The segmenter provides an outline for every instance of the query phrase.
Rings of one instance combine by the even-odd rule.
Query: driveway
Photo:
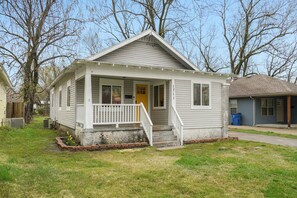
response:
[[[274,136],[269,136],[256,134],[252,134],[236,132],[229,131],[228,133],[230,137],[238,137],[240,141],[241,140],[245,140],[250,141],[267,143],[276,145],[289,146],[293,147],[297,147],[297,139],[293,139],[280,137]]]
[[[273,128],[263,127],[247,126],[242,126],[244,125],[239,126],[229,125],[228,127],[231,132],[233,128],[234,129],[238,129],[249,130],[253,130],[265,132],[273,132],[282,134],[286,134],[297,135],[297,129],[295,128],[286,129],[282,128],[283,129],[279,128]]]

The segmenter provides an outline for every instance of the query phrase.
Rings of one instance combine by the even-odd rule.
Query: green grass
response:
[[[282,137],[286,138],[297,139],[297,135],[288,134],[284,134],[268,131],[260,131],[248,129],[242,129],[232,128],[231,131],[246,133],[253,134],[258,134],[262,135],[275,136]]]
[[[38,118],[34,123],[22,129],[0,129],[0,197],[297,197],[297,150],[293,148],[242,141],[235,141],[187,145],[184,149],[163,151],[157,151],[153,148],[89,152],[72,152],[60,151],[54,143],[56,132],[42,128],[42,118]]]

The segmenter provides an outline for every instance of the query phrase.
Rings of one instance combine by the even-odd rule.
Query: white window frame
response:
[[[261,111],[261,116],[266,117],[271,117],[275,115],[275,109],[276,111],[275,106],[275,99],[273,98],[261,98],[261,105],[260,103]],[[267,115],[263,115],[262,108],[263,108],[262,105],[262,100],[272,100],[272,104],[273,114],[272,115],[268,115],[269,112],[268,101],[267,102],[266,110],[267,109],[266,111]]]
[[[212,91],[211,93],[212,88],[211,86],[211,82],[196,81],[192,80],[191,83],[191,109],[212,109],[211,97]],[[209,105],[205,106],[205,105],[194,105],[194,94],[193,92],[194,88],[194,84],[200,84],[202,88],[202,83],[203,84],[209,85]],[[201,104],[202,104],[202,93],[200,94],[201,99],[199,100],[201,100]],[[201,88],[201,93],[202,91],[202,90]]]
[[[167,106],[166,95],[167,94],[166,91],[166,82],[164,81],[165,82],[154,83],[153,86],[153,91],[152,89],[153,95],[153,109],[164,109],[168,108],[165,106]],[[164,106],[162,107],[159,106],[155,107],[154,101],[155,103],[154,97],[155,99],[154,87],[159,86],[162,85],[164,86]]]
[[[238,111],[238,100],[236,99],[230,99],[230,113],[232,114],[231,108],[232,109],[236,109],[236,114]],[[232,107],[231,105],[231,101],[235,101],[236,107]]]
[[[61,112],[62,108],[62,98],[63,100],[62,93],[62,86],[59,87],[58,96],[58,108]],[[60,96],[61,93],[61,98]]]
[[[71,80],[69,80],[67,81],[66,92],[66,109],[67,111],[71,110],[71,98],[70,98],[69,99],[70,100],[69,103],[70,103],[68,107],[68,103],[68,88],[70,88],[70,93],[71,91]],[[72,97],[71,96],[71,92],[69,96],[70,97]]]
[[[110,79],[100,78],[99,81],[100,86],[99,87],[99,103],[102,104],[102,86],[120,86],[121,88],[121,104],[124,104],[124,81],[122,80],[114,79]],[[110,96],[112,97],[112,95]],[[111,99],[112,102],[112,98]]]

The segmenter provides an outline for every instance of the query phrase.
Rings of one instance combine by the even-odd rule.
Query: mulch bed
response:
[[[60,149],[64,150],[73,151],[92,151],[118,149],[122,149],[137,148],[146,147],[150,145],[146,142],[129,143],[115,144],[106,144],[87,146],[69,146],[64,143],[64,138],[62,137],[56,137],[56,142]]]
[[[201,143],[207,143],[216,142],[227,141],[234,140],[238,140],[238,137],[228,137],[226,138],[218,138],[208,139],[196,140],[192,140],[184,141],[184,144],[188,144]]]

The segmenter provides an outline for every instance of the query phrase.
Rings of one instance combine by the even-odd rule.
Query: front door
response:
[[[277,99],[277,122],[282,123],[284,122],[284,100],[282,99]]]
[[[136,84],[136,94],[135,101],[136,99],[135,103],[138,104],[143,103],[143,104],[147,111],[148,111],[148,85],[146,84]]]

